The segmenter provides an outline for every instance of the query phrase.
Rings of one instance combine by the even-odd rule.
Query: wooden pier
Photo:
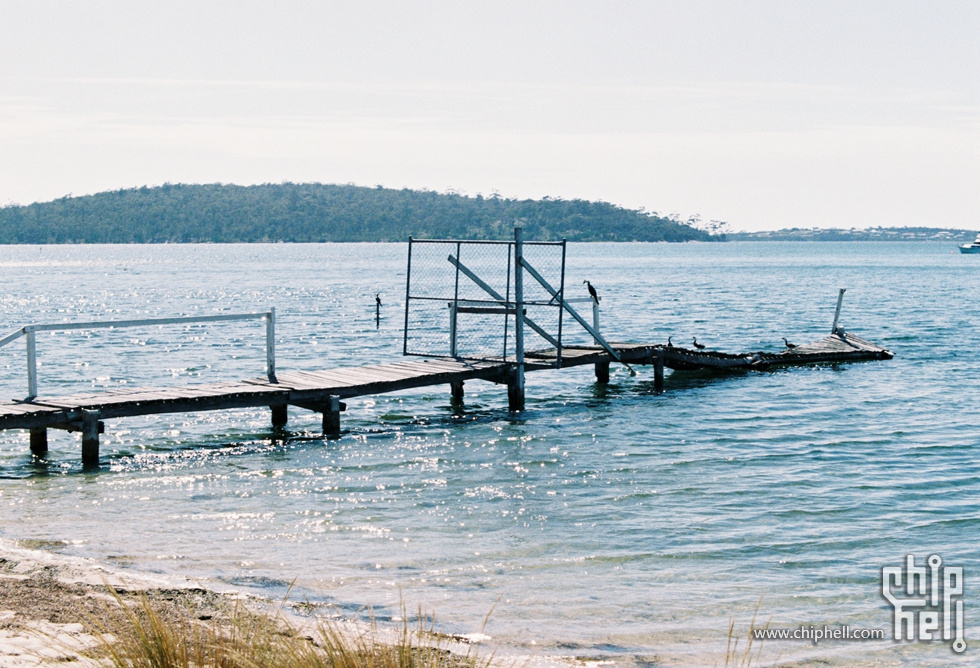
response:
[[[346,409],[343,399],[438,385],[450,385],[453,400],[462,401],[464,381],[477,379],[508,385],[509,407],[514,410],[523,409],[523,374],[518,378],[518,366],[512,361],[470,361],[442,358],[408,359],[388,364],[339,368],[310,372],[288,372],[234,382],[180,387],[119,389],[65,396],[36,396],[28,400],[0,402],[0,430],[30,429],[30,448],[39,457],[47,451],[47,429],[58,429],[81,433],[82,461],[88,464],[97,464],[99,456],[99,434],[104,432],[104,420],[154,414],[195,412],[269,406],[274,427],[286,425],[288,405],[321,413],[324,434],[333,435],[340,432],[340,413]],[[616,363],[613,352],[620,363],[654,366],[655,384],[662,388],[665,368],[677,370],[712,369],[722,371],[763,369],[779,366],[889,359],[893,353],[843,331],[819,341],[780,352],[761,352],[734,354],[664,345],[611,343],[612,351],[603,346],[565,346],[561,352],[561,369],[594,364],[597,382],[608,383],[610,364]],[[557,349],[525,352],[524,372],[556,368]]]
[[[274,428],[287,425],[289,405],[321,413],[324,434],[339,434],[343,399],[448,384],[454,401],[463,401],[465,381],[477,379],[508,385],[508,409],[521,412],[525,401],[525,372],[594,365],[597,383],[608,383],[611,363],[623,364],[634,375],[631,365],[653,365],[655,388],[663,388],[664,370],[756,370],[779,366],[892,358],[891,352],[846,332],[838,326],[845,289],[839,291],[831,335],[821,341],[776,352],[725,353],[670,345],[608,342],[600,332],[599,312],[600,296],[588,280],[590,297],[576,298],[566,295],[565,276],[566,242],[524,242],[520,225],[514,228],[514,241],[409,240],[402,361],[379,365],[338,368],[307,372],[277,372],[275,354],[275,308],[260,312],[148,319],[28,325],[0,339],[0,348],[22,337],[26,340],[28,394],[25,400],[0,402],[0,430],[28,429],[32,453],[40,457],[46,453],[49,428],[81,433],[82,459],[87,465],[99,463],[99,434],[104,432],[104,420],[165,413],[180,413],[269,406]],[[250,321],[264,321],[266,373],[264,377],[197,386],[120,389],[65,396],[39,395],[37,374],[36,333],[45,332]],[[562,342],[564,318],[581,326],[593,339],[595,346],[568,346]],[[448,315],[448,352],[441,336],[429,340],[417,336],[420,322],[437,323]],[[541,350],[524,349],[525,326],[551,347]],[[460,348],[474,333],[487,339],[467,355]],[[593,313],[591,324],[573,308],[573,302],[589,302]],[[375,294],[376,324],[380,322],[381,298]],[[535,319],[542,317],[554,327],[550,331]],[[412,266],[422,269],[413,285]],[[500,358],[486,354],[487,349],[501,350]]]

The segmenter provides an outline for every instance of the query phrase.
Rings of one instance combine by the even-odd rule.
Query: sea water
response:
[[[605,659],[624,665],[724,665],[730,622],[743,648],[750,620],[780,628],[816,626],[886,629],[888,641],[765,642],[761,659],[910,665],[971,663],[944,643],[894,643],[892,608],[881,594],[881,568],[933,555],[965,570],[965,636],[978,629],[976,581],[980,559],[980,364],[980,257],[960,255],[950,243],[569,244],[566,283],[570,296],[586,296],[583,280],[590,279],[602,295],[602,332],[612,340],[689,345],[693,336],[712,349],[733,352],[782,349],[784,336],[799,345],[829,335],[839,287],[847,288],[840,323],[848,330],[895,352],[894,360],[725,374],[668,371],[663,391],[656,391],[649,367],[634,376],[614,364],[609,385],[596,385],[591,367],[529,373],[526,411],[508,414],[505,387],[469,380],[463,408],[454,407],[444,386],[348,400],[340,439],[323,439],[318,415],[291,406],[287,433],[273,431],[267,408],[107,420],[99,469],[82,469],[77,434],[51,431],[48,457],[31,459],[26,431],[0,433],[0,536],[132,569],[208,580],[275,598],[287,592],[349,615],[369,605],[382,621],[421,606],[449,633],[486,632],[503,651]],[[284,372],[401,360],[407,246],[403,244],[0,246],[2,334],[31,323],[143,318],[277,310],[277,365]],[[42,396],[147,386],[162,387],[259,377],[265,372],[265,328],[258,321],[38,334],[38,384]],[[0,397],[26,396],[25,346],[21,339],[0,349]],[[590,337],[566,320],[566,340],[588,344]],[[382,301],[380,323],[374,320],[377,293]]]

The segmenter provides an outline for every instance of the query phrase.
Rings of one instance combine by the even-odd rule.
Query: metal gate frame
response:
[[[512,361],[523,371],[524,361],[524,326],[526,325],[556,348],[555,368],[561,368],[563,344],[562,340],[564,315],[566,311],[617,361],[621,361],[619,355],[600,334],[597,327],[589,324],[564,298],[567,243],[564,238],[559,242],[524,242],[522,227],[514,226],[514,241],[465,240],[451,239],[409,239],[405,308],[405,325],[403,335],[403,355],[505,362],[511,361],[507,355],[510,318],[514,315],[514,356]],[[412,250],[414,244],[437,244],[455,244],[457,251],[446,259],[455,267],[453,296],[412,296]],[[450,312],[450,345],[447,354],[422,353],[410,351],[408,344],[410,307],[413,300],[447,302]],[[483,313],[505,315],[502,355],[498,358],[488,358],[484,356],[460,356],[456,346],[457,334],[457,316],[461,313]],[[500,294],[458,259],[463,245],[503,245],[508,246],[506,294]],[[554,287],[524,256],[524,246],[552,246],[561,248],[561,266],[558,288]],[[558,321],[557,336],[553,336],[526,315],[527,306],[554,307],[558,309]],[[552,297],[547,301],[525,301],[524,288],[525,272]],[[489,296],[486,300],[459,299],[460,276],[475,284]],[[513,298],[511,298],[511,279],[513,279]]]

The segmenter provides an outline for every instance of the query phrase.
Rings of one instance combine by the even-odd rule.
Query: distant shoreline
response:
[[[972,242],[978,232],[974,230],[949,228],[907,227],[885,228],[852,229],[831,228],[825,229],[787,229],[772,231],[726,233],[726,241],[830,241],[834,242],[847,241],[932,242],[946,242],[967,243]]]
[[[289,241],[149,241],[137,242],[131,241],[109,242],[54,242],[48,243],[26,242],[0,242],[0,247],[59,247],[116,246],[255,246],[282,245],[296,246],[369,244],[373,245],[398,244],[407,245],[409,239],[401,240]],[[910,238],[892,235],[873,237],[839,237],[823,234],[808,236],[783,236],[765,232],[728,234],[726,239],[719,239],[712,243],[762,243],[766,242],[805,243],[815,242],[820,243],[862,243],[875,242],[896,243],[907,242],[962,245],[974,241],[976,233],[964,231],[961,235],[940,238],[926,237],[918,237]],[[696,240],[680,242],[624,240],[568,240],[572,244],[647,244],[694,245],[710,243]]]

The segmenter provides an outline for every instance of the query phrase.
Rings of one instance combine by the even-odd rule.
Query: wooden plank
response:
[[[340,374],[331,372],[332,373],[325,373],[316,377],[310,377],[298,374],[291,374],[284,379],[280,384],[305,387],[310,386],[333,387],[345,387],[351,385],[351,379],[349,375]]]
[[[476,379],[491,379],[502,372],[500,367],[494,367],[487,369],[475,369],[464,372],[450,372],[411,377],[395,380],[382,380],[330,391],[343,398],[377,394],[381,394],[420,387],[447,384],[454,381]],[[310,401],[326,395],[324,391],[312,388],[308,390],[296,390],[290,394],[292,400],[299,401]]]
[[[39,413],[55,411],[59,409],[41,405],[26,403],[11,403],[0,405],[0,415],[8,414],[15,415]]]
[[[364,375],[374,378],[382,379],[395,380],[412,377],[422,377],[445,372],[452,373],[457,373],[464,370],[459,368],[432,369],[426,368],[410,368],[406,369],[390,367],[368,367],[364,368]]]
[[[344,382],[343,375],[329,372],[319,373],[297,371],[277,376],[278,385],[303,384],[335,384]]]
[[[441,360],[430,363],[410,362],[409,361],[390,364],[391,368],[408,370],[419,373],[428,373],[434,371],[461,371],[475,368],[475,364],[460,361],[446,360]]]

